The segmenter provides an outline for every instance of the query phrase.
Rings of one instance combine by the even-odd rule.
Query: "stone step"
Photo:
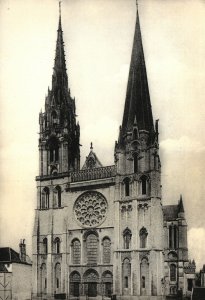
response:
[[[164,296],[117,296],[117,300],[166,300],[166,297]]]

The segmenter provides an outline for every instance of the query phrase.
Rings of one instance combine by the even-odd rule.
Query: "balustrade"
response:
[[[111,165],[113,166],[108,166],[104,167],[89,169],[81,170],[77,172],[73,172],[69,175],[71,175],[71,182],[74,182],[92,180],[108,178],[112,177],[116,175],[116,169],[115,165]]]

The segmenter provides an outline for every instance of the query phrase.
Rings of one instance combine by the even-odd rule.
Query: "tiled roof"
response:
[[[195,300],[205,300],[205,287],[197,287],[193,289],[192,298],[190,299]]]
[[[19,263],[32,264],[32,263],[28,255],[26,255],[26,262],[22,261],[20,258],[19,253],[18,253],[11,248],[9,247],[3,247],[1,248],[0,249],[0,263]]]
[[[0,248],[0,262],[12,263],[13,262],[21,262],[20,257],[19,259],[19,254],[11,248],[9,247],[3,247],[5,248]]]
[[[163,206],[163,216],[165,221],[170,221],[174,220],[178,218],[178,205],[165,205],[167,206]]]

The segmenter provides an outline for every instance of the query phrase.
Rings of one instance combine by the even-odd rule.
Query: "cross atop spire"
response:
[[[136,0],[136,5],[138,11],[138,0]]]
[[[61,17],[61,1],[59,1],[59,17]]]

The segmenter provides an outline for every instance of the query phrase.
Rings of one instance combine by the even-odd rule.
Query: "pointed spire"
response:
[[[124,135],[127,131],[131,131],[136,118],[139,131],[140,130],[146,130],[150,132],[153,130],[153,119],[151,106],[149,92],[147,76],[144,56],[139,18],[138,9],[138,2],[137,5],[137,11],[135,31],[132,52],[129,74],[128,81],[126,98],[125,103],[123,119],[122,126],[122,131]]]
[[[180,213],[184,213],[184,208],[183,204],[182,195],[180,195],[180,198],[178,206],[178,212]]]
[[[52,83],[52,87],[56,87],[57,86],[62,88],[63,87],[68,88],[68,78],[66,68],[66,64],[64,47],[63,34],[61,20],[61,0],[59,3],[59,21],[57,33],[56,49],[54,67],[53,78]]]

